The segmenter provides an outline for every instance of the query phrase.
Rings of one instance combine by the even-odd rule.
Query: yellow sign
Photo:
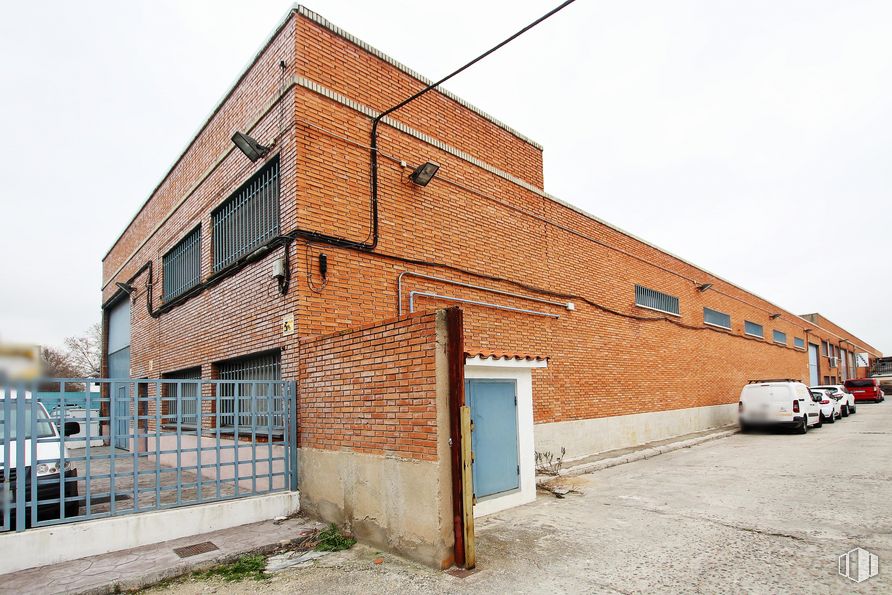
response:
[[[5,376],[11,380],[31,380],[41,376],[40,346],[30,345],[0,344],[0,376]]]
[[[294,325],[294,314],[289,314],[284,316],[282,320],[282,328],[283,336],[293,335],[295,330]]]

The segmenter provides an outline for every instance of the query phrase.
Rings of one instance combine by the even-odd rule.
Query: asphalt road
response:
[[[858,414],[804,434],[739,434],[661,456],[604,470],[578,479],[581,494],[559,499],[542,493],[535,503],[477,520],[479,571],[463,580],[360,547],[329,556],[305,567],[287,571],[266,582],[249,585],[253,592],[281,592],[315,590],[356,593],[476,592],[563,593],[789,593],[892,592],[892,528],[892,399],[880,404],[858,404]],[[837,557],[858,546],[880,556],[880,574],[859,584],[838,575]],[[210,584],[192,581],[172,587],[181,592],[206,592]],[[217,591],[244,592],[246,583],[235,585],[212,585]]]

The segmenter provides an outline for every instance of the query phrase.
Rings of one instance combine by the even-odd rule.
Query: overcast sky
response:
[[[580,1],[452,81],[447,88],[545,146],[545,190],[797,313],[821,312],[881,350],[892,351],[892,268],[888,261],[892,224],[889,206],[892,177],[892,1]],[[0,101],[5,139],[0,145],[2,228],[0,232],[0,340],[51,344],[82,331],[100,318],[101,258],[291,5],[285,1],[121,1],[6,2],[0,12]],[[427,76],[437,79],[556,5],[558,1],[311,0],[307,7]]]

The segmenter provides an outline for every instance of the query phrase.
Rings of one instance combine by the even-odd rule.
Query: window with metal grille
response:
[[[704,308],[704,322],[707,324],[731,330],[731,316],[728,314],[708,308]]]
[[[635,304],[638,306],[663,312],[676,315],[680,315],[679,298],[651,289],[636,284],[635,289]]]
[[[785,333],[774,329],[773,334],[773,342],[785,345],[787,344],[787,337]]]
[[[218,379],[232,381],[219,384],[219,422],[221,427],[234,428],[239,432],[251,433],[252,428],[280,432],[284,430],[284,407],[280,384],[263,381],[280,381],[280,354],[276,352],[247,357],[218,364]]]
[[[794,346],[799,349],[805,349],[805,342],[804,338],[794,337]]]
[[[279,197],[280,191],[279,168],[279,159],[277,157],[251,178],[218,208],[212,212],[213,248],[213,268],[216,273],[279,235]]]
[[[749,321],[745,321],[745,329],[744,327],[745,334],[756,337],[760,338],[764,338],[764,331],[762,325]]]
[[[168,301],[182,294],[199,283],[201,275],[201,227],[198,226],[172,248],[163,258],[163,300]]]
[[[188,428],[194,428],[198,426],[198,411],[200,411],[200,383],[194,381],[201,380],[201,367],[197,367],[165,374],[161,377],[170,380],[182,380],[182,383],[166,383],[162,385],[162,424],[166,426],[178,426]]]

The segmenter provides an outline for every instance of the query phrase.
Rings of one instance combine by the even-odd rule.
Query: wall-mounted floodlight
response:
[[[705,284],[698,285],[697,288],[700,292],[704,292],[711,288],[714,285],[711,283],[703,283]]]
[[[422,187],[427,186],[439,170],[440,166],[433,162],[427,162],[416,168],[409,177],[412,182]]]
[[[807,334],[811,334],[809,333],[813,332],[813,329],[807,328],[809,329],[804,329],[804,333]]]
[[[236,131],[231,138],[234,143],[253,163],[265,156],[270,151],[270,147],[264,146],[251,137],[240,132]]]
[[[781,314],[779,313],[774,313],[769,316],[770,319],[774,320],[780,318]]]
[[[116,286],[122,291],[128,295],[132,295],[135,290],[134,286],[128,283],[116,282]]]

